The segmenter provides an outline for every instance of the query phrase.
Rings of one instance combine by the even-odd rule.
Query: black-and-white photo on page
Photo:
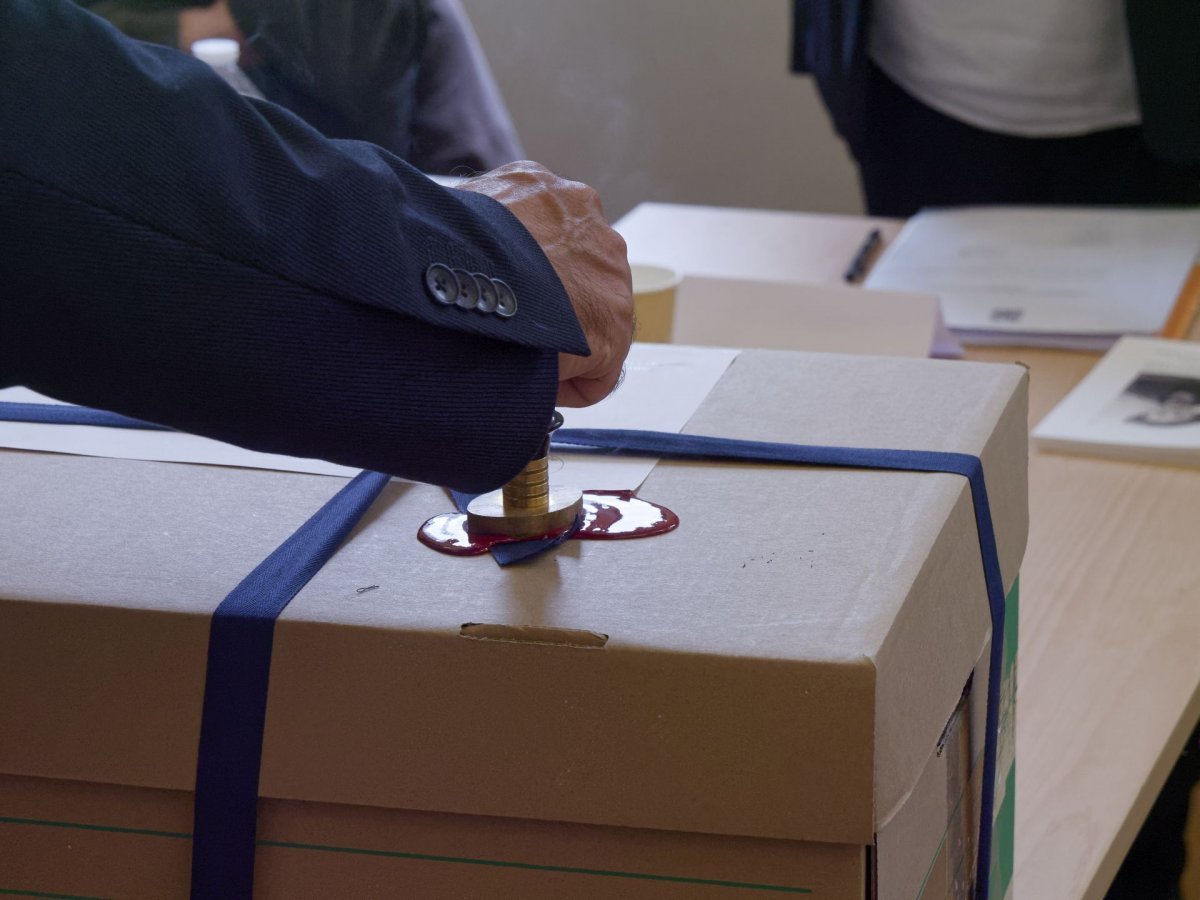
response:
[[[1033,430],[1033,437],[1040,449],[1177,465],[1200,466],[1200,345],[1183,341],[1128,336],[1120,340],[1073,390]]]
[[[1123,420],[1130,423],[1158,427],[1172,427],[1192,425],[1200,426],[1200,379],[1170,374],[1142,372],[1128,385],[1114,404],[1120,405]],[[1128,412],[1129,407],[1137,406],[1136,411]]]

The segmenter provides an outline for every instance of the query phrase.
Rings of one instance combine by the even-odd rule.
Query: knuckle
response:
[[[612,253],[626,260],[625,269],[628,270],[628,264],[627,260],[628,252],[628,246],[626,241],[620,233],[610,227],[608,230],[609,234],[609,240],[612,245]]]

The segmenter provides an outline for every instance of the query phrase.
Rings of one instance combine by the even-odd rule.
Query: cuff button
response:
[[[497,294],[497,301],[496,314],[503,318],[510,318],[516,314],[518,306],[516,297],[510,286],[498,279],[493,279]]]
[[[428,267],[425,274],[425,282],[427,290],[433,300],[443,305],[451,305],[457,301],[459,294],[458,281],[450,268],[440,263],[435,263]]]
[[[480,299],[480,287],[476,280],[468,271],[454,268],[453,273],[457,281],[458,293],[456,304],[460,308],[468,310],[475,309]]]
[[[480,273],[472,273],[479,288],[479,299],[475,308],[478,312],[489,314],[496,311],[499,301],[499,296],[496,284],[491,278]]]

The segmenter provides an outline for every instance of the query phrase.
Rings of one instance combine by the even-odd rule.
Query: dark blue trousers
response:
[[[924,207],[978,204],[1129,205],[1151,206],[1200,203],[1200,167],[1169,163],[1152,155],[1138,127],[1117,128],[1069,138],[1030,138],[1010,136],[973,127],[930,108],[900,88],[872,63],[868,63],[865,123],[858,160],[866,207],[871,215],[908,218]]]

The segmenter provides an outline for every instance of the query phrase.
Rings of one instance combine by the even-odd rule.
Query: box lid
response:
[[[392,483],[350,540],[291,603],[276,628],[261,784],[263,796],[781,838],[865,843],[910,792],[989,637],[989,620],[969,490],[960,476],[669,460],[657,466],[639,493],[675,509],[683,524],[672,534],[641,541],[571,543],[528,564],[501,570],[490,559],[445,557],[418,544],[414,532],[426,517],[449,508],[443,492],[424,485]],[[2,772],[187,790],[193,787],[209,614],[237,582],[341,485],[318,476],[12,452],[0,454],[0,767]],[[1013,366],[750,351],[739,356],[688,426],[688,432],[761,440],[966,452],[983,458],[1005,585],[1012,585],[1023,552],[1027,525],[1025,371]]]

